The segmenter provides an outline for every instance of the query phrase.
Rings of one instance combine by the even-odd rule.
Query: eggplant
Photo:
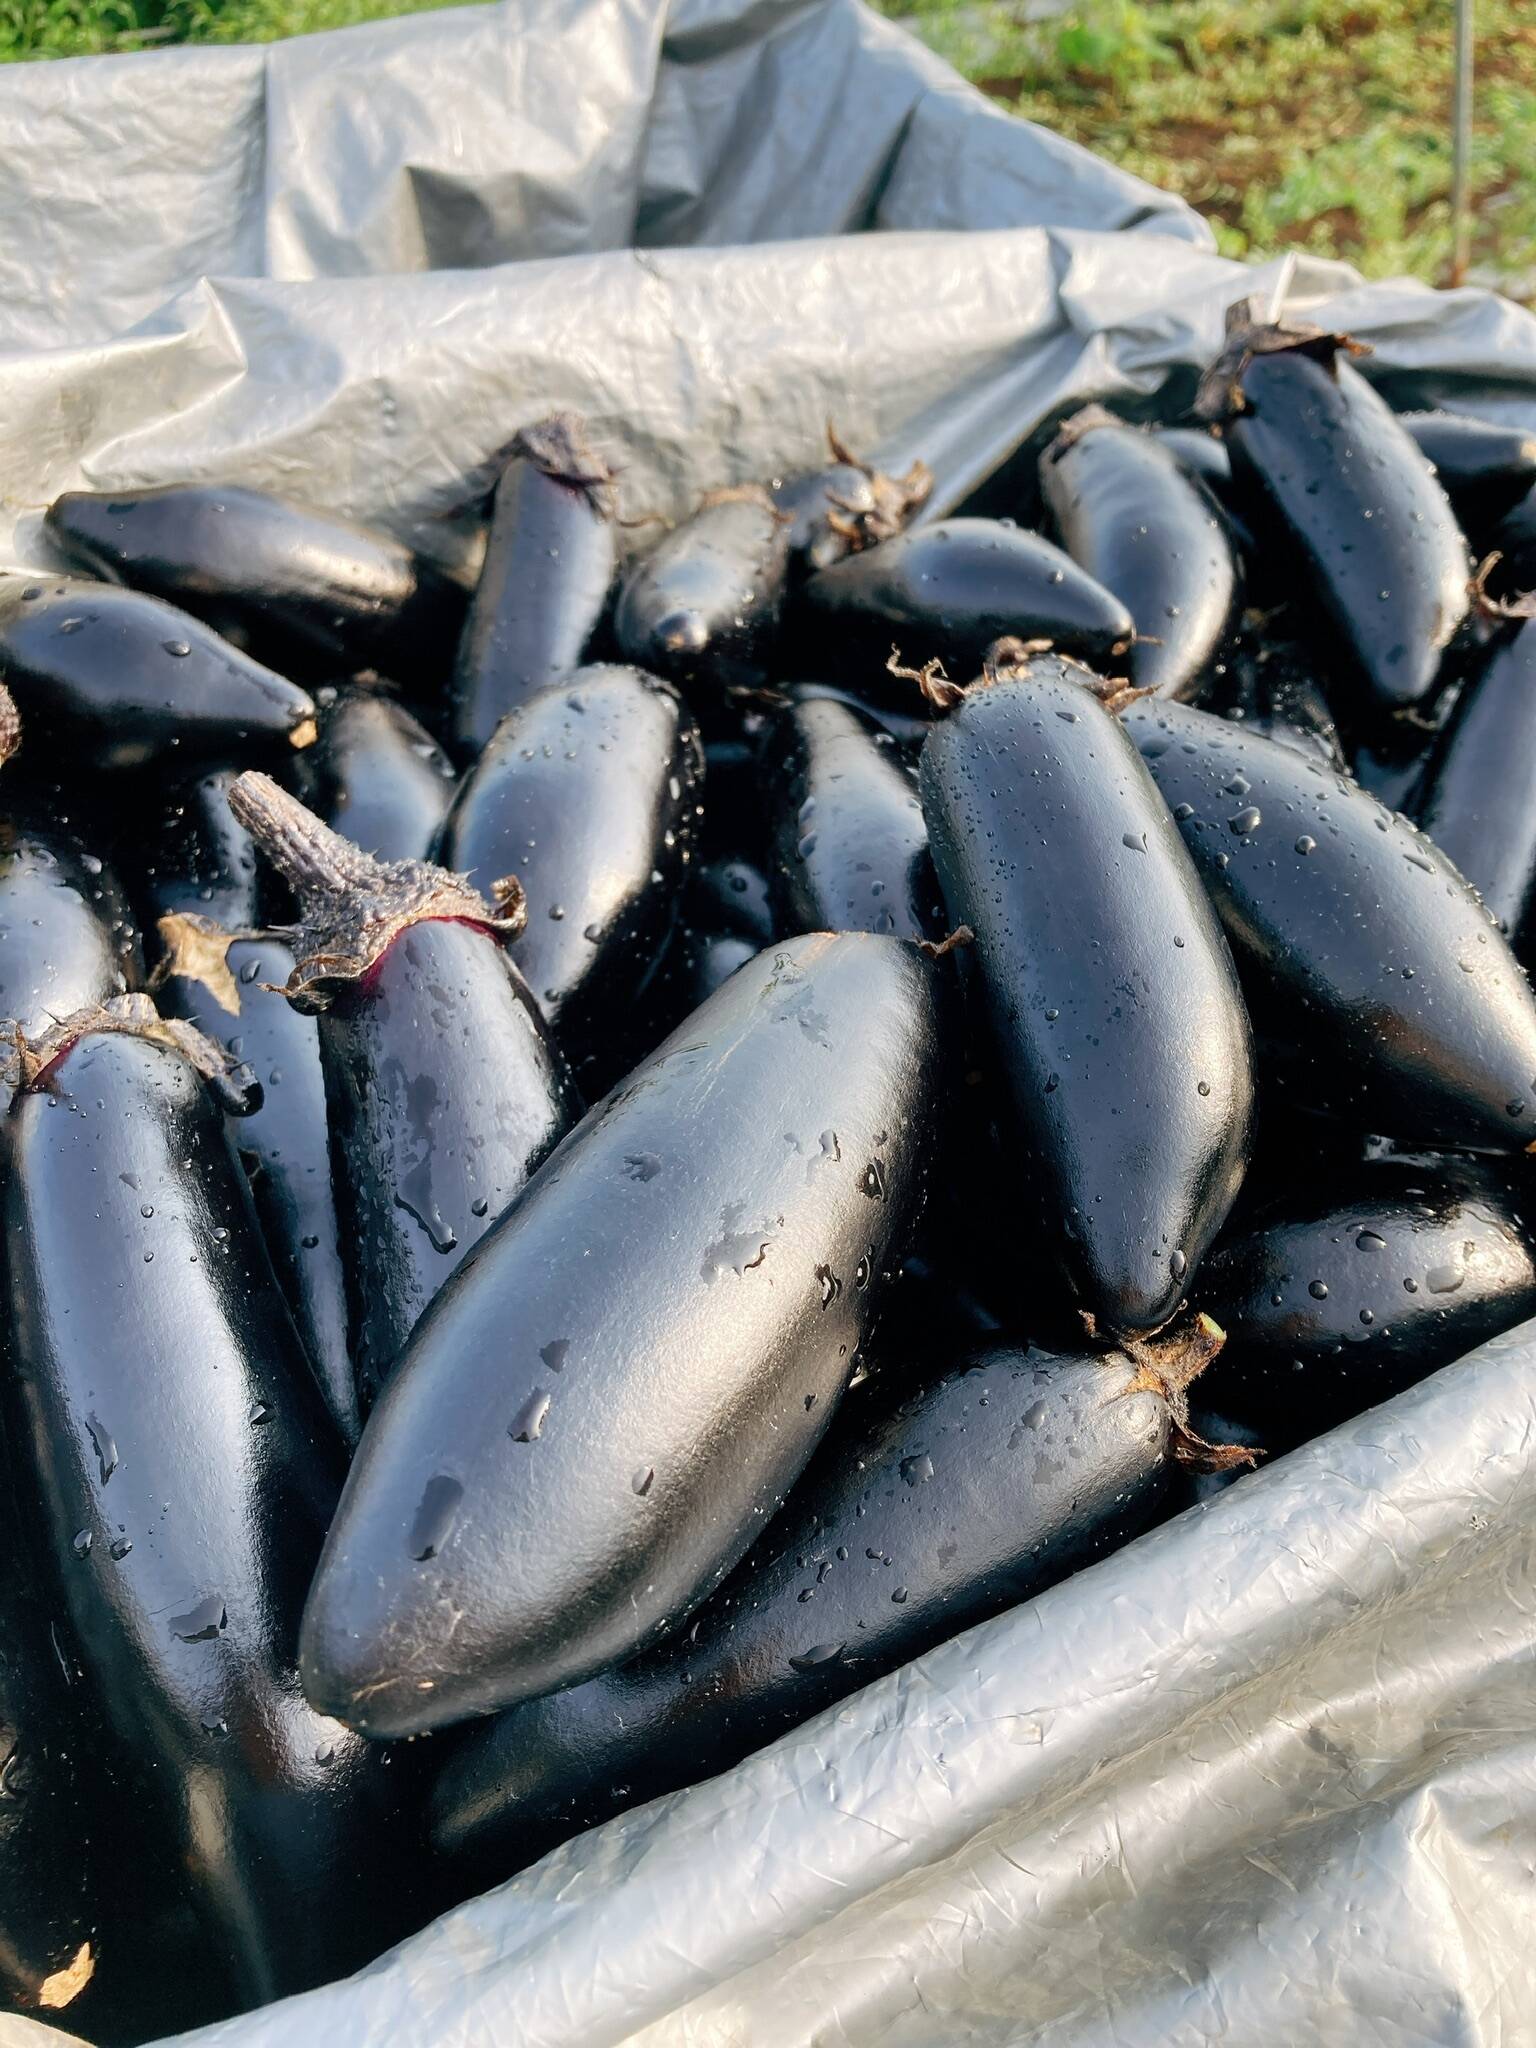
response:
[[[1418,824],[1474,887],[1503,930],[1514,939],[1521,934],[1536,896],[1536,622],[1533,618],[1495,648],[1478,675],[1464,688],[1451,724],[1430,765],[1413,809]]]
[[[1047,539],[1000,521],[959,517],[920,527],[809,578],[797,601],[800,646],[819,674],[837,657],[850,686],[869,696],[896,694],[885,666],[895,644],[904,662],[918,668],[937,658],[958,674],[976,674],[988,647],[1001,636],[1046,640],[1089,661],[1124,652],[1134,640],[1134,623],[1127,607]]]
[[[925,744],[921,766],[922,805],[951,922],[973,932],[975,973],[1029,1187],[1040,1209],[1041,1242],[1050,1246],[1080,1307],[1117,1336],[1154,1330],[1172,1317],[1241,1185],[1250,1138],[1254,1086],[1249,1027],[1227,943],[1167,809],[1113,708],[1127,693],[1067,659],[1003,641],[992,651],[983,683],[966,693]]]
[[[1153,440],[1170,454],[1185,473],[1205,486],[1222,502],[1230,492],[1233,482],[1231,459],[1225,441],[1208,429],[1188,427],[1159,427],[1151,430]]]
[[[331,1419],[349,1450],[355,1444],[361,1427],[358,1393],[349,1350],[346,1274],[332,1182],[327,1109],[317,1019],[289,1004],[281,990],[297,965],[291,947],[277,934],[232,933],[206,919],[182,913],[161,920],[162,958],[152,982],[161,1014],[195,1024],[254,1071],[263,1091],[260,1107],[232,1122],[230,1135],[244,1163],[262,1233]]]
[[[1161,696],[1188,698],[1199,693],[1211,663],[1228,634],[1241,599],[1241,571],[1216,504],[1158,441],[1094,404],[1067,420],[1040,461],[1041,487],[1059,537],[1074,561],[1128,607],[1137,633],[1123,664],[1130,683]]]
[[[316,680],[382,665],[408,682],[437,686],[463,618],[465,593],[433,565],[391,536],[259,490],[227,484],[180,484],[140,490],[65,493],[44,517],[45,532],[73,568],[170,602],[280,671]]]
[[[563,1143],[421,1322],[367,1427],[306,1608],[300,1658],[309,1697],[369,1734],[418,1733],[577,1682],[638,1652],[710,1594],[787,1494],[849,1383],[896,1260],[922,1209],[933,1139],[943,1114],[945,968],[897,939],[824,934],[787,941],[740,970]]]
[[[719,930],[753,941],[752,952],[758,951],[787,933],[779,929],[768,878],[750,862],[738,859],[713,861],[691,871],[687,900],[692,916]]]
[[[486,1880],[503,1877],[563,1838],[617,1812],[716,1773],[884,1673],[1057,1582],[1123,1542],[1150,1521],[1167,1483],[1185,1399],[1183,1384],[1220,1342],[1203,1330],[1136,1354],[1066,1354],[996,1343],[927,1380],[905,1367],[881,1375],[846,1404],[786,1508],[687,1628],[637,1659],[574,1688],[520,1705],[476,1731],[450,1756],[431,1793],[431,1839],[440,1853],[469,1861]]]
[[[1240,305],[1230,312],[1228,346],[1204,379],[1198,403],[1203,416],[1221,421],[1238,483],[1265,506],[1299,576],[1304,576],[1340,638],[1341,680],[1352,684],[1363,708],[1379,720],[1411,713],[1431,700],[1442,679],[1442,657],[1468,616],[1470,569],[1467,547],[1448,500],[1407,430],[1347,358],[1366,351],[1347,337],[1308,327],[1250,326]]]
[[[1312,765],[1294,751],[1192,706],[1135,704],[1122,717],[1174,815],[1225,928],[1273,1057],[1285,1059],[1296,1100],[1399,1139],[1498,1151],[1536,1141],[1536,1008],[1525,975],[1473,890],[1428,838],[1346,778]]]
[[[303,760],[307,796],[313,809],[336,831],[382,860],[423,859],[432,853],[454,793],[455,775],[447,756],[410,712],[386,695],[371,688],[345,688],[319,695],[319,731],[316,743]]]
[[[220,1110],[254,1098],[252,1083],[187,1026],[161,1022],[147,996],[127,996],[65,1021],[22,1048],[3,1132],[9,1431],[38,1478],[50,1567],[73,1643],[116,1742],[144,1760],[135,1843],[146,1865],[162,1854],[191,1872],[211,1954],[228,1961],[243,1999],[259,2003],[350,1972],[403,1932],[409,1912],[408,1811],[384,1756],[305,1704],[294,1674],[297,1610],[339,1490],[342,1461],[258,1233]]]
[[[801,680],[787,685],[782,694],[789,704],[798,704],[814,701],[827,701],[841,703],[891,738],[901,751],[902,756],[914,765],[933,723],[933,717],[920,697],[909,704],[873,703],[855,691],[820,682]]]
[[[1388,810],[1413,817],[1429,763],[1432,737],[1426,733],[1418,736],[1422,744],[1406,752],[1399,746],[1380,746],[1365,742],[1357,743],[1350,754],[1350,773],[1359,786]]]
[[[1498,558],[1489,571],[1486,580],[1486,589],[1495,599],[1508,599],[1530,594],[1536,587],[1536,488],[1532,488],[1489,535],[1488,547]]]
[[[508,877],[494,906],[454,876],[421,861],[380,862],[335,834],[269,778],[247,771],[231,789],[231,807],[297,896],[301,922],[288,936],[296,962],[285,989],[296,1006],[317,1015],[338,1219],[347,1262],[351,1355],[365,1414],[420,1315],[573,1120],[578,1105],[568,1072],[501,940],[519,930],[524,912],[518,885]]]
[[[1288,1448],[1385,1399],[1536,1313],[1536,1242],[1516,1200],[1490,1176],[1467,1175],[1444,1161],[1438,1173],[1396,1163],[1358,1169],[1343,1189],[1335,1181],[1306,1200],[1263,1216],[1224,1244],[1209,1260],[1202,1289],[1231,1340],[1206,1390],[1213,1404],[1256,1428],[1271,1448]]]
[[[13,692],[29,737],[43,734],[79,771],[104,773],[262,753],[275,758],[309,745],[315,737],[315,705],[304,691],[225,642],[194,618],[140,592],[72,579],[36,581],[20,576],[0,576],[0,676]]]
[[[791,705],[783,714],[765,760],[774,809],[773,880],[782,928],[788,931],[860,930],[914,939],[940,939],[947,926],[914,777],[901,762],[893,741],[867,718],[839,703],[815,698]]]
[[[187,915],[206,918],[230,930],[259,927],[284,909],[251,839],[229,811],[228,792],[239,770],[225,766],[210,770],[158,800],[143,830],[135,830],[123,848],[134,899],[150,933],[163,917]]]
[[[615,570],[613,473],[587,444],[585,423],[572,413],[558,413],[520,432],[513,441],[496,489],[484,563],[456,657],[450,692],[451,745],[470,760],[488,743],[502,718],[524,707],[537,692],[586,660],[604,613]]]
[[[716,731],[725,715],[729,692],[762,688],[773,664],[787,578],[789,521],[762,486],[749,485],[713,492],[651,551],[632,566],[621,583],[612,627],[621,659],[682,686],[695,713]]]
[[[1536,484],[1536,434],[1467,416],[1432,410],[1399,414],[1401,422],[1434,470],[1463,528],[1478,536],[1507,515]]]
[[[52,1019],[142,985],[143,969],[138,933],[116,879],[97,856],[85,850],[67,826],[33,820],[25,808],[0,817],[0,1015],[28,1033],[40,1032]]]
[[[1288,746],[1311,761],[1342,772],[1347,766],[1336,723],[1317,679],[1316,664],[1301,645],[1245,630],[1216,666],[1207,707],[1248,730]]]
[[[830,467],[775,482],[771,490],[775,506],[790,522],[787,541],[790,578],[797,580],[902,532],[931,495],[934,479],[929,467],[916,460],[901,478],[888,476],[859,460],[829,427]]]
[[[695,836],[703,762],[697,730],[674,689],[632,668],[594,664],[542,692],[505,720],[454,798],[439,846],[440,861],[484,893],[514,872],[522,885],[529,915],[511,954],[547,1021],[578,1060],[637,993],[666,941]]]

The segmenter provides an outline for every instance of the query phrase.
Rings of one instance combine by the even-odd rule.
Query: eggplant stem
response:
[[[136,992],[107,999],[52,1022],[45,1031],[30,1039],[13,1023],[3,1033],[12,1051],[0,1070],[0,1080],[12,1091],[33,1089],[49,1067],[79,1039],[88,1035],[114,1034],[137,1037],[167,1047],[186,1059],[212,1088],[228,1114],[247,1115],[261,1106],[262,1088],[251,1067],[185,1020],[162,1018],[148,994]]]
[[[238,939],[256,939],[265,935],[256,929],[226,929],[212,919],[195,913],[167,913],[156,922],[164,951],[146,982],[150,994],[156,993],[168,979],[181,979],[201,984],[225,1012],[238,1015],[241,1009],[239,987],[227,964],[228,948]]]
[[[1127,426],[1126,422],[1098,402],[1093,402],[1080,409],[1062,422],[1046,451],[1046,460],[1057,463],[1067,451],[1090,432],[1106,427]]]
[[[1201,379],[1193,410],[1202,421],[1221,423],[1247,410],[1248,403],[1241,381],[1256,356],[1294,351],[1309,356],[1336,377],[1339,357],[1370,355],[1372,349],[1348,335],[1303,323],[1266,322],[1255,319],[1253,303],[1245,298],[1227,307],[1226,334],[1223,349]]]
[[[1171,1323],[1147,1336],[1114,1338],[1111,1347],[1137,1368],[1124,1393],[1150,1391],[1164,1400],[1170,1412],[1170,1449],[1174,1460],[1212,1471],[1255,1462],[1263,1454],[1246,1446],[1210,1444],[1189,1426],[1188,1389],[1225,1346],[1226,1334],[1208,1314],[1198,1313],[1178,1327]],[[1095,1316],[1089,1311],[1078,1311],[1089,1341],[1104,1342]]]
[[[1501,599],[1490,596],[1486,588],[1487,581],[1503,557],[1502,552],[1495,550],[1486,555],[1475,569],[1468,585],[1469,597],[1479,617],[1488,620],[1518,621],[1536,617],[1536,592],[1518,593],[1511,598]]]
[[[897,678],[915,683],[925,700],[938,710],[947,711],[962,701],[967,693],[966,686],[955,683],[946,674],[941,658],[935,657],[918,670],[902,665],[899,647],[893,644],[890,656],[885,665],[888,672]]]
[[[923,939],[916,942],[918,950],[934,960],[941,959],[953,952],[974,943],[975,935],[973,930],[968,924],[960,924],[939,941]]]
[[[585,495],[593,511],[604,520],[612,520],[616,508],[614,471],[588,443],[586,422],[574,411],[560,411],[518,431],[507,450],[507,461],[527,459],[546,476]]]
[[[899,478],[881,471],[855,454],[842,439],[830,419],[826,426],[828,447],[834,462],[858,470],[868,482],[874,502],[870,508],[854,507],[829,490],[828,503],[850,516],[846,525],[829,516],[831,529],[850,542],[850,552],[858,552],[902,531],[933,492],[934,472],[920,459],[915,459]]]

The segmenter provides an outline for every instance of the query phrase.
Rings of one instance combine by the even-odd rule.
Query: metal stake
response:
[[[1470,156],[1472,137],[1474,50],[1474,0],[1455,0],[1455,63],[1453,121],[1452,238],[1451,285],[1464,284],[1469,264],[1471,229],[1470,187]]]

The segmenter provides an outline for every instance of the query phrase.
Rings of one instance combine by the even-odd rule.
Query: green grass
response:
[[[170,42],[262,42],[450,5],[463,4],[463,0],[331,0],[0,0],[0,61],[102,54],[158,46]]]

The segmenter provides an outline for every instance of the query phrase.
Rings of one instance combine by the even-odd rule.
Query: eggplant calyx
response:
[[[1005,638],[991,644],[984,657],[982,676],[973,688],[1010,681],[1027,680],[1031,664],[1039,655],[1050,654],[1061,667],[1075,671],[1080,685],[1113,715],[1117,715],[1144,698],[1156,694],[1152,688],[1135,686],[1123,677],[1105,677],[1073,656],[1056,652],[1051,641]]]
[[[1210,1471],[1254,1464],[1261,1454],[1244,1445],[1211,1445],[1189,1426],[1188,1389],[1225,1346],[1226,1333],[1208,1314],[1199,1313],[1145,1337],[1119,1337],[1112,1348],[1137,1368],[1124,1393],[1153,1392],[1165,1402],[1170,1416],[1170,1453],[1176,1461]],[[1079,1311],[1089,1339],[1098,1341],[1100,1334],[1096,1319],[1089,1311]]]
[[[1128,423],[1095,401],[1083,407],[1064,421],[1046,451],[1046,460],[1057,463],[1067,451],[1090,432],[1107,427],[1123,427]]]
[[[948,677],[941,658],[935,657],[917,670],[902,664],[899,647],[894,645],[885,665],[888,673],[900,679],[914,683],[927,703],[941,711],[950,710],[963,701],[968,692],[966,686],[957,683]]]
[[[114,1034],[136,1037],[167,1047],[186,1059],[209,1085],[225,1111],[233,1115],[251,1114],[262,1105],[262,1088],[251,1067],[187,1021],[161,1017],[149,995],[137,992],[113,997],[54,1021],[38,1036],[28,1039],[14,1023],[6,1028],[9,1050],[0,1066],[0,1080],[12,1091],[34,1090],[57,1061],[84,1036]]]
[[[22,725],[15,701],[6,687],[0,683],[0,765],[12,758],[19,750],[22,740]]]
[[[229,808],[294,891],[302,913],[300,925],[289,935],[297,961],[284,990],[297,1009],[313,1013],[326,1009],[342,989],[365,980],[394,940],[413,924],[431,921],[468,923],[504,940],[515,938],[527,922],[522,886],[510,875],[497,882],[490,903],[462,876],[421,860],[382,861],[337,834],[271,778],[256,771],[244,771],[229,790]]]
[[[826,497],[833,510],[828,516],[828,526],[849,544],[849,552],[859,552],[902,531],[931,495],[935,478],[928,465],[917,458],[900,477],[884,473],[855,454],[841,438],[830,421],[827,425],[828,448],[834,462],[861,472],[869,486],[872,503],[867,506],[856,506],[829,490]]]
[[[793,523],[791,515],[782,512],[775,503],[769,490],[763,484],[747,483],[717,489],[705,494],[700,501],[700,511],[732,503],[746,503],[756,505],[768,511],[778,525],[787,526]]]
[[[1503,558],[1501,551],[1492,551],[1478,564],[1468,584],[1468,592],[1474,611],[1480,619],[1491,621],[1517,621],[1536,617],[1536,592],[1519,593],[1509,598],[1497,598],[1490,595],[1486,587],[1489,578]]]
[[[589,446],[585,421],[575,412],[561,411],[520,430],[509,445],[508,460],[526,459],[549,478],[584,494],[593,512],[605,520],[612,519],[616,506],[614,470]]]
[[[916,941],[917,949],[928,957],[937,960],[974,943],[975,935],[971,926],[961,923],[939,941],[924,939]]]
[[[1261,355],[1296,351],[1313,359],[1334,376],[1341,356],[1368,356],[1370,347],[1341,332],[1327,330],[1307,323],[1262,322],[1255,319],[1252,301],[1240,300],[1227,309],[1224,349],[1203,375],[1192,410],[1203,421],[1223,422],[1249,409],[1241,383],[1252,360]]]
[[[266,935],[255,929],[227,929],[210,918],[194,913],[168,913],[157,920],[157,929],[164,950],[147,983],[153,995],[171,978],[195,982],[207,989],[214,1001],[227,1012],[238,1015],[241,1009],[240,989],[227,963],[228,948],[238,940],[258,939]]]

